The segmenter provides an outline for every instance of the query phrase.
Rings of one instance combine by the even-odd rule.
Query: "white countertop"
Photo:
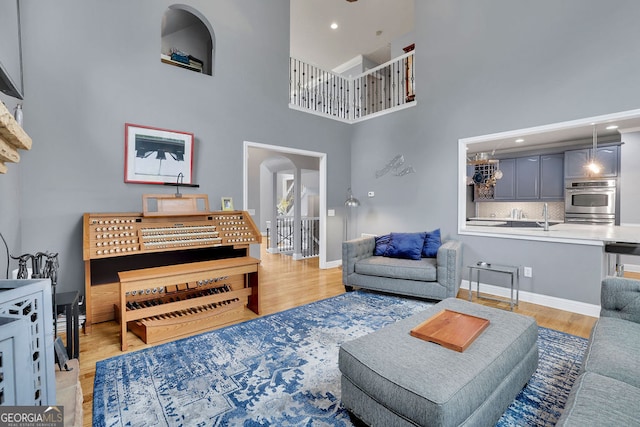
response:
[[[510,217],[473,217],[468,219],[471,221],[477,221],[481,222],[492,221],[501,221],[506,222],[504,221],[515,222],[543,222],[545,218],[533,218],[525,217],[527,218],[514,219]],[[550,219],[549,220],[550,224],[552,221],[553,223],[564,222],[562,219]]]
[[[496,220],[497,219],[489,220],[477,220],[473,218],[465,223],[467,224],[465,225],[472,226],[493,226],[506,225],[507,221],[506,220],[502,221]]]
[[[509,238],[580,244],[601,246],[609,242],[640,243],[640,226],[585,225],[577,224],[562,223],[549,226],[549,230],[545,231],[541,228],[498,227],[466,225],[460,230],[460,234],[468,234],[480,236]],[[533,219],[524,219],[530,221]]]

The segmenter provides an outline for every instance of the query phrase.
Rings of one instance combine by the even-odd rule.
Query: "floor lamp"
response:
[[[348,191],[348,196],[344,204],[348,208],[345,223],[345,240],[349,240],[349,218],[352,212],[350,211],[354,208],[357,208],[360,204],[359,200],[353,196],[351,189],[349,186]]]

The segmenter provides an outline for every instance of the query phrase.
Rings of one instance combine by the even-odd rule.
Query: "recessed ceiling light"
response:
[[[515,140],[516,143],[520,143],[524,142],[524,139],[523,138],[519,138]]]
[[[331,23],[330,28],[335,30],[336,29],[338,28],[338,24],[336,22],[332,22],[334,23]]]
[[[618,125],[610,125],[605,128],[608,130],[613,130],[618,128]]]

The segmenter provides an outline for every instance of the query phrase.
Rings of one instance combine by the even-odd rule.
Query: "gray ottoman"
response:
[[[363,337],[342,344],[339,353],[339,366],[341,373],[342,403],[352,413],[367,424],[374,426],[400,426],[404,425],[437,426],[493,426],[536,370],[538,362],[537,338],[539,329],[533,318],[453,298],[449,298],[422,312]],[[410,336],[411,329],[445,308],[488,319],[491,323],[472,344],[462,353]]]

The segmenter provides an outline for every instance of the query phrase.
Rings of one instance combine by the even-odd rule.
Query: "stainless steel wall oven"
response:
[[[617,184],[615,179],[577,179],[567,181],[565,191],[565,222],[575,223],[596,224],[616,224],[616,206]]]

